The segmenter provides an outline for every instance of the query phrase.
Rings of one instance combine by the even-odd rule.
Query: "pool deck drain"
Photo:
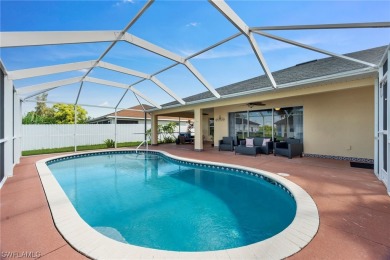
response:
[[[174,159],[195,163],[213,165],[221,167],[230,167],[245,171],[250,171],[264,176],[279,183],[285,187],[291,192],[297,204],[295,217],[291,224],[281,232],[268,239],[250,245],[225,250],[198,252],[183,252],[169,251],[145,248],[123,243],[109,238],[98,232],[82,220],[48,167],[47,162],[55,158],[69,157],[73,155],[60,156],[44,159],[37,162],[36,166],[44,188],[55,225],[64,238],[78,251],[87,256],[94,259],[107,259],[118,258],[122,259],[151,258],[166,258],[175,259],[184,257],[206,259],[235,258],[240,257],[244,259],[282,259],[294,254],[299,251],[309,243],[317,232],[319,225],[319,219],[317,207],[309,194],[300,187],[292,182],[275,174],[248,167],[203,161],[178,157],[162,151],[150,151],[159,153]],[[78,153],[77,156],[90,153]],[[111,153],[117,153],[114,151],[108,151]],[[106,153],[103,150],[99,153]]]

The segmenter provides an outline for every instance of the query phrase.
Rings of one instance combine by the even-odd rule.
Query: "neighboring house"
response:
[[[144,124],[145,120],[145,114],[141,105],[137,105],[139,106],[130,107],[129,110],[121,110],[117,111],[116,116],[117,120],[117,124]],[[184,131],[186,130],[188,120],[194,120],[191,118],[183,118],[167,116],[159,117],[158,124],[163,125],[167,124],[170,122],[174,122],[178,123],[180,121],[181,130]],[[111,113],[106,115],[89,120],[87,123],[92,124],[115,124],[115,113]],[[147,124],[150,125],[151,117],[149,113],[146,113]],[[143,107],[147,110],[154,107],[144,104],[143,103]]]
[[[260,130],[259,129],[260,124],[246,119],[247,118],[237,118],[237,116],[235,121],[236,127],[236,135],[240,138],[242,138],[246,136],[248,136],[243,133],[247,133],[249,128],[249,136],[251,136]]]

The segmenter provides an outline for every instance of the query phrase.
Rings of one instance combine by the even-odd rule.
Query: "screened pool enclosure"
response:
[[[279,11],[283,3],[218,1],[211,0],[207,2],[191,1],[150,1],[140,2],[126,1],[110,2],[106,1],[96,2],[89,10],[87,3],[75,2],[53,4],[52,14],[41,6],[43,2],[34,2],[35,8],[27,8],[31,3],[12,1],[2,3],[2,26],[0,36],[0,66],[1,70],[0,109],[0,176],[2,185],[13,172],[13,168],[19,161],[21,154],[21,118],[36,105],[36,97],[47,92],[49,97],[44,102],[49,106],[60,103],[71,105],[74,109],[74,147],[78,145],[76,139],[83,138],[77,127],[77,106],[84,108],[92,118],[107,114],[125,110],[136,105],[149,104],[153,109],[142,109],[145,115],[173,107],[180,107],[183,113],[178,118],[187,116],[187,106],[233,98],[223,94],[223,87],[252,77],[264,75],[268,80],[268,85],[260,91],[271,93],[293,86],[289,84],[278,83],[273,72],[304,62],[330,57],[364,66],[355,72],[376,74],[375,93],[375,137],[374,159],[376,175],[390,188],[388,170],[390,144],[388,136],[387,73],[388,48],[379,65],[342,54],[357,49],[348,49],[349,43],[344,44],[344,48],[326,47],[326,43],[340,39],[340,43],[349,40],[340,38],[346,32],[352,31],[351,42],[358,42],[356,38],[378,38],[372,47],[369,43],[355,48],[363,49],[389,44],[389,22],[379,18],[367,22],[366,15],[358,12],[350,19],[339,19],[329,14],[345,11],[335,3],[334,10],[329,9],[328,17],[319,24],[316,19],[300,16],[281,24],[269,16],[269,12],[275,12],[276,17],[285,17],[287,13]],[[229,131],[243,138],[261,135],[278,139],[289,137],[304,139],[303,107],[286,105],[282,107],[238,111],[229,115]],[[60,16],[59,10],[63,7],[74,9],[74,15]],[[81,19],[83,13],[96,12],[95,20]],[[195,138],[201,139],[202,129],[195,122]],[[193,101],[185,98],[204,93],[204,99]],[[110,133],[116,142],[118,128],[115,123]],[[369,11],[377,13],[386,15],[386,9],[378,6],[378,10]],[[38,21],[44,17],[38,12],[44,12],[49,20]],[[156,129],[152,121],[152,144]],[[29,23],[29,11],[34,18],[35,23]],[[110,9],[105,18],[101,16],[106,9]],[[56,26],[57,16],[64,20]],[[146,126],[138,131],[141,135],[145,133]],[[18,24],[11,19],[11,10]],[[168,19],[177,16],[177,12],[184,17]],[[279,50],[279,55],[270,55]],[[326,40],[320,41],[321,34]],[[290,60],[289,55],[296,57]],[[218,130],[210,125],[213,131]]]

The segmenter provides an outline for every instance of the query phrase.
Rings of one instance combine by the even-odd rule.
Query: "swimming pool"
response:
[[[48,162],[49,168],[81,217],[94,229],[111,238],[134,245],[157,249],[179,251],[206,251],[226,249],[243,246],[264,240],[278,233],[287,227],[295,217],[296,203],[290,193],[282,185],[276,185],[262,176],[228,167],[216,167],[200,164],[195,165],[171,159],[167,156],[150,153],[118,152],[120,153],[101,154],[85,157],[67,158],[63,160]]]
[[[201,251],[220,250],[213,253],[229,252],[229,254],[240,249],[247,248],[247,253],[258,255],[253,249],[263,247],[273,240],[271,247],[279,240],[291,245],[286,248],[297,250],[310,241],[318,227],[318,213],[312,200],[305,201],[300,205],[299,201],[306,196],[300,189],[281,177],[249,168],[185,160],[160,152],[151,152],[136,156],[133,151],[120,151],[76,155],[37,163],[43,184],[47,178],[52,182],[59,182],[66,194],[56,195],[57,198],[65,196],[74,206],[72,214],[81,216],[88,224],[89,232],[112,246],[127,247],[122,249],[128,254],[138,252],[135,248],[145,247],[183,252],[188,251]],[[79,237],[81,233],[62,218],[57,221],[53,209],[57,207],[58,201],[51,205],[49,197],[50,189],[44,185],[55,222],[71,228],[63,233],[74,234]],[[91,231],[90,225],[100,233],[117,240],[116,244]],[[94,245],[82,245],[90,248],[88,253],[102,251]],[[148,249],[148,253],[159,254],[167,251]],[[60,207],[62,212],[70,211],[70,202],[65,208]],[[85,227],[79,216],[76,225]],[[272,213],[268,216],[262,216],[264,211]],[[310,203],[315,209],[308,211]],[[282,205],[275,210],[274,204]],[[47,161],[50,169],[44,167]],[[58,180],[54,180],[50,170]],[[132,245],[127,245],[120,242],[127,242]],[[187,242],[180,245],[180,241]],[[200,252],[194,254],[211,253]],[[164,243],[157,242],[162,239]],[[258,193],[264,190],[268,192]]]

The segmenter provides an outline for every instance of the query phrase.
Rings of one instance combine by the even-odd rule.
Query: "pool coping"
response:
[[[117,152],[112,150],[104,150],[97,152],[92,152],[76,153],[46,158],[35,163],[44,189],[55,226],[64,238],[74,249],[87,256],[93,259],[134,259],[157,258],[182,259],[184,258],[215,259],[229,259],[233,258],[250,259],[281,259],[292,255],[298,252],[310,242],[317,233],[319,225],[319,216],[316,204],[307,192],[303,190],[300,186],[284,178],[273,173],[248,167],[238,165],[204,161],[175,156],[164,151],[148,150],[149,151],[159,153],[174,159],[195,163],[235,168],[260,174],[285,186],[291,193],[296,201],[297,206],[295,218],[289,226],[281,232],[270,238],[253,244],[236,248],[215,251],[195,252],[183,252],[159,250],[136,246],[120,242],[107,237],[98,232],[87,224],[79,215],[63,190],[47,166],[46,162],[55,159],[77,155],[94,153]],[[129,149],[120,151],[125,151],[134,152],[134,150]],[[145,149],[140,151],[147,152]]]

